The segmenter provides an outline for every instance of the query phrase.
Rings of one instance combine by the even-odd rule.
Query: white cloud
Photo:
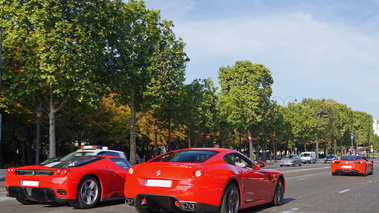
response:
[[[193,78],[206,78],[211,77],[213,81],[218,82],[217,75],[218,68],[223,65],[233,65],[236,60],[250,60],[254,63],[261,63],[270,69],[274,78],[274,95],[282,96],[295,95],[299,101],[304,97],[317,98],[332,98],[353,108],[353,110],[364,111],[379,119],[379,113],[375,107],[378,103],[379,79],[379,49],[378,33],[373,25],[378,19],[374,17],[367,21],[367,26],[361,25],[349,25],[353,22],[344,22],[341,16],[335,22],[328,19],[321,19],[313,13],[293,10],[255,15],[243,14],[231,17],[191,18],[195,4],[190,1],[175,10],[178,5],[169,5],[168,9],[162,10],[162,16],[174,21],[175,26],[174,30],[177,36],[182,37],[187,44],[186,51],[191,59],[187,66],[187,78],[190,82]]]

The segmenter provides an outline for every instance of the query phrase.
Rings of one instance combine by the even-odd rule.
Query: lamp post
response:
[[[234,131],[232,132],[233,144],[233,151],[235,148],[235,136],[236,136]]]
[[[199,133],[198,127],[195,127],[195,148],[197,148],[197,143],[198,131]]]
[[[206,147],[206,140],[207,134],[204,134],[204,138],[203,147]]]
[[[168,102],[169,106],[168,111],[168,151],[171,151],[171,116],[170,103],[170,99]],[[185,62],[189,62],[190,60],[190,58],[186,57],[185,60]],[[177,54],[178,55],[182,53],[183,52],[179,51],[174,54]],[[190,149],[190,146],[189,147]]]
[[[155,153],[155,158],[157,155],[157,137],[159,125],[158,121],[156,120],[154,124],[155,136],[155,147],[154,145]]]
[[[354,132],[351,132],[351,154],[353,154],[353,148],[354,150],[353,144]]]
[[[43,109],[42,109],[41,105],[37,108],[36,112],[37,122],[36,145],[36,164],[39,164],[40,154],[40,118],[41,118],[43,113]]]
[[[356,154],[358,154],[358,143],[359,137],[359,133],[356,133]]]
[[[278,99],[282,100],[283,105],[282,103],[283,111],[283,119],[285,115],[285,107],[284,109],[285,105],[285,101],[289,98],[294,98],[294,102],[297,102],[297,98],[293,96],[289,96],[284,99],[283,99],[280,97],[276,96],[272,98],[272,100],[274,99]],[[285,140],[285,134],[284,136],[284,142]]]

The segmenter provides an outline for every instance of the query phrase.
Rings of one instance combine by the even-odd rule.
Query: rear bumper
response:
[[[66,199],[58,198],[52,188],[36,187],[32,188],[28,188],[21,186],[9,186],[7,189],[8,192],[7,196],[10,197],[20,197],[29,200],[33,201],[46,202],[60,202],[64,203],[69,201],[69,199]]]
[[[361,174],[359,170],[355,169],[354,170],[348,169],[336,169],[334,172],[334,173],[339,174],[345,174],[356,175]]]
[[[174,212],[217,212],[220,207],[204,203],[196,202],[184,201],[180,201],[177,197],[173,196],[165,195],[138,194],[136,198],[126,198],[126,203],[130,205],[130,206],[134,206],[138,208],[148,208],[154,211],[166,210],[170,210]]]

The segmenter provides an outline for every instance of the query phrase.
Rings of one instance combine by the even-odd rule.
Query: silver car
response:
[[[281,159],[279,163],[281,167],[284,166],[294,166],[298,165],[301,166],[302,164],[301,158],[297,155],[293,154],[294,155],[290,154],[292,155],[287,155]]]

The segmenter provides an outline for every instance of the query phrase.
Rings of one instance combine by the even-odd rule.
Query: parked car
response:
[[[298,155],[294,154],[290,154],[292,155],[287,155],[284,157],[279,161],[279,165],[282,167],[283,166],[294,166],[298,165],[301,166],[302,164],[301,158]]]
[[[100,156],[83,156],[74,158],[60,163],[52,167],[48,167],[39,165],[14,168],[8,168],[5,181],[6,196],[13,197],[22,204],[33,204],[41,202],[67,202],[75,208],[89,208],[93,207],[100,201],[104,201],[108,199],[124,199],[124,185],[128,169],[131,165],[126,159],[112,156]]]
[[[373,161],[369,161],[364,157],[360,155],[345,155],[347,156],[343,156],[340,160],[336,160],[332,161],[331,166],[331,171],[332,175],[352,174],[361,175],[367,176],[369,174],[373,174],[374,168],[374,163]]]
[[[231,212],[235,213],[239,210],[266,203],[271,203],[274,205],[281,205],[283,201],[285,190],[285,179],[282,173],[274,170],[261,169],[267,165],[263,161],[256,164],[240,152],[233,150],[217,148],[192,148],[168,152],[141,164],[137,164],[129,168],[129,172],[125,184],[125,190],[126,202],[130,205],[135,207],[137,211],[141,213],[152,212],[158,212],[162,210],[166,210],[176,212]]]
[[[332,154],[331,154],[327,156],[326,157],[324,160],[325,165],[326,163],[330,163],[335,160],[336,160],[340,159],[336,156],[338,155]]]
[[[59,161],[62,157],[59,156],[55,157],[49,158],[39,164],[44,165],[45,165]]]
[[[300,156],[302,163],[306,164],[307,163],[316,163],[316,153],[314,152],[302,152],[300,155]]]
[[[87,145],[83,146],[80,146],[80,149],[79,149],[74,152],[70,153],[62,158],[58,160],[45,164],[43,165],[50,167],[51,167],[61,162],[67,161],[72,159],[76,157],[90,155],[104,155],[115,156],[120,157],[126,159],[126,156],[124,152],[115,150],[108,150],[108,147],[104,146],[94,145]]]

